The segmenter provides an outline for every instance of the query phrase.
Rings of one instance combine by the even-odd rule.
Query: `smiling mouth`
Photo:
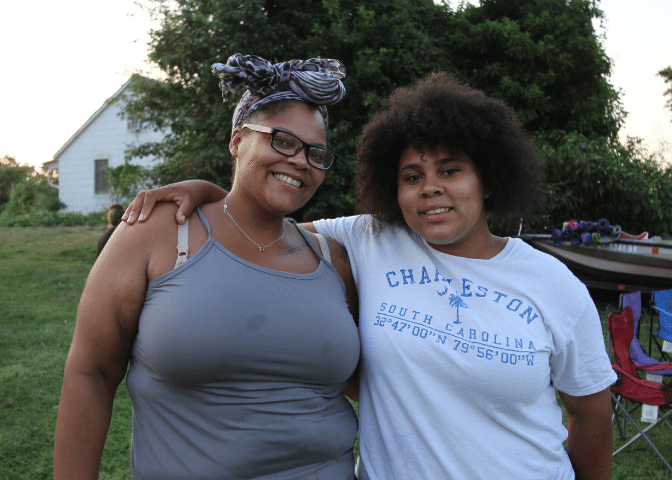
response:
[[[277,179],[281,181],[289,184],[297,188],[301,187],[302,183],[298,180],[292,178],[286,175],[282,174],[273,174],[273,176]]]
[[[438,208],[431,210],[430,210],[423,212],[426,215],[432,215],[449,212],[450,211],[454,209],[452,207],[445,207],[443,208]]]

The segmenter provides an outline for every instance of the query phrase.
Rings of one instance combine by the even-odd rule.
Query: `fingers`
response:
[[[192,195],[187,192],[185,194],[180,196],[174,200],[179,207],[176,214],[176,219],[179,224],[184,223],[185,219],[189,217],[195,210],[198,205],[196,204],[194,199]]]
[[[148,217],[156,202],[156,196],[153,190],[143,191],[138,193],[133,201],[129,205],[126,211],[121,219],[129,224],[133,224],[137,221],[143,222]]]
[[[140,195],[144,195],[144,191],[135,196],[136,197],[128,206],[125,212],[122,216],[122,221],[132,224],[137,217],[137,206],[138,202],[142,202],[142,199],[139,199]],[[134,214],[134,210],[136,213]]]
[[[176,215],[176,220],[178,224],[183,224],[185,221],[187,213],[190,209],[190,207],[188,207],[186,203],[183,203],[178,209]]]
[[[176,221],[180,224],[184,223],[185,219],[195,210],[196,206],[208,200],[212,195],[208,196],[209,187],[213,185],[206,182],[195,180],[190,180],[168,185],[155,189],[143,191],[137,194],[135,198],[131,203],[122,217],[128,224],[132,224],[137,221],[142,222],[146,220],[150,215],[157,202],[174,202],[178,207],[176,215]],[[214,187],[216,190],[215,197],[224,190]]]

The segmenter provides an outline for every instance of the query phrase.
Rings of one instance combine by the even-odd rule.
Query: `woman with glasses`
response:
[[[326,147],[328,119],[326,106],[337,102],[344,96],[343,67],[337,60],[312,59],[272,65],[261,58],[236,54],[226,63],[212,66],[226,99],[227,93],[248,87],[234,112],[230,151],[236,163],[233,187],[225,200],[203,205],[178,228],[174,221],[176,207],[170,203],[159,206],[148,221],[134,225],[125,224],[117,229],[89,275],[80,303],[72,346],[67,360],[56,429],[54,479],[97,478],[116,389],[124,377],[133,403],[133,431],[131,463],[134,479],[300,479],[345,480],[354,478],[353,446],[357,429],[356,413],[344,395],[344,386],[355,370],[359,356],[358,331],[349,307],[357,304],[351,271],[345,254],[337,243],[303,230],[285,217],[308,202],[337,156]]]
[[[609,386],[616,378],[605,350],[599,315],[584,285],[557,260],[533,249],[519,239],[493,236],[486,221],[489,213],[521,215],[540,201],[540,161],[532,142],[509,107],[439,73],[393,93],[365,127],[358,148],[354,187],[361,215],[314,222],[314,229],[340,242],[348,250],[360,300],[360,336],[362,344],[359,402],[360,480],[419,479],[610,479],[612,442]],[[204,193],[217,196],[217,187],[201,183],[168,186],[137,198],[130,212],[147,211],[154,201],[181,195],[185,212]],[[559,396],[568,417],[566,427],[555,395]]]

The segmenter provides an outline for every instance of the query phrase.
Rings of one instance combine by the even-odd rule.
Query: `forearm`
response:
[[[111,419],[112,405],[116,388],[108,386],[101,377],[71,374],[66,372],[58,412],[55,437],[54,460],[54,480],[85,480],[98,478],[101,458]]]
[[[588,414],[581,412],[574,414],[568,412],[567,430],[568,428],[567,451],[573,466],[577,480],[607,480],[611,478],[612,449],[612,427],[610,410],[599,412],[592,411]]]
[[[202,196],[198,200],[202,200],[196,204],[198,205],[205,203],[213,203],[221,200],[227,196],[229,192],[213,183],[203,180],[199,180],[188,180],[180,183],[187,185],[190,185],[194,192],[200,191]]]
[[[136,220],[145,221],[149,217],[155,204],[163,201],[176,203],[179,207],[176,216],[177,223],[183,223],[196,207],[205,203],[212,203],[222,200],[229,192],[216,185],[207,181],[194,179],[167,185],[156,189],[139,192],[135,198],[128,207],[121,219],[132,225]]]

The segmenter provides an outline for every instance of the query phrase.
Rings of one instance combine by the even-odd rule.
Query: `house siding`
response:
[[[59,198],[66,206],[66,211],[87,213],[106,209],[113,200],[112,192],[105,194],[95,194],[95,160],[107,159],[110,169],[124,164],[124,153],[129,145],[159,141],[164,137],[164,133],[144,130],[136,131],[128,131],[127,120],[120,118],[121,102],[113,102],[102,107],[66,144],[53,158],[58,161],[59,177]],[[133,159],[133,164],[149,167],[154,163],[154,158],[147,157],[140,159]],[[127,82],[116,95],[126,88]]]

